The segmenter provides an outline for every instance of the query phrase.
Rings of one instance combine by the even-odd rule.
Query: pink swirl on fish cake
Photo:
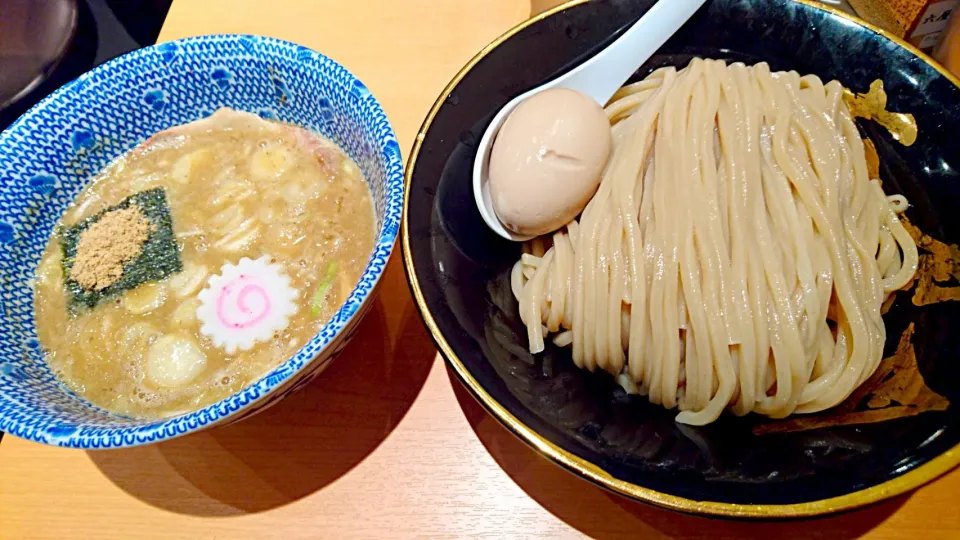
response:
[[[241,275],[240,277],[228,283],[221,289],[217,299],[217,315],[221,323],[228,327],[238,329],[246,329],[259,325],[271,312],[271,301],[269,295],[263,286],[247,276]],[[259,305],[249,306],[246,301],[249,295],[254,295],[260,299]],[[240,289],[232,299],[231,294],[238,289]]]
[[[232,354],[238,350],[249,350],[255,343],[270,341],[290,324],[290,319],[298,310],[299,292],[291,286],[290,280],[279,264],[272,263],[271,257],[265,255],[255,260],[243,258],[236,264],[227,263],[222,266],[220,274],[211,276],[206,287],[199,292],[197,297],[200,303],[196,313],[201,326],[200,333],[210,338],[213,344]]]

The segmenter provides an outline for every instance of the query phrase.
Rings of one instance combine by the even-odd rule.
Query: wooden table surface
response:
[[[93,452],[51,448],[7,436],[0,443],[0,538],[372,538],[415,537],[560,538],[588,536],[599,538],[857,538],[960,538],[960,469],[917,491],[869,508],[833,517],[790,523],[748,523],[686,516],[624,500],[565,472],[529,449],[494,420],[463,390],[438,357],[410,298],[398,252],[387,270],[380,296],[350,347],[315,383],[259,416],[234,425],[139,449]],[[473,54],[505,30],[556,0],[175,0],[161,35],[161,41],[205,33],[240,32],[270,35],[307,45],[343,63],[364,81],[384,105],[406,153],[426,113],[447,82]]]

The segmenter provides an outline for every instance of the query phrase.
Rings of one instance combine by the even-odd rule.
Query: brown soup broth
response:
[[[37,331],[51,368],[70,389],[97,405],[118,414],[140,418],[164,418],[203,407],[241,390],[290,357],[312,338],[341,305],[360,278],[374,245],[375,223],[371,194],[357,165],[336,145],[316,134],[294,126],[265,121],[254,115],[222,109],[211,117],[159,133],[106,168],[70,205],[60,223],[72,225],[140,191],[164,187],[184,269],[158,282],[147,283],[75,315],[70,313],[63,275],[59,240],[52,236],[38,266],[34,290]],[[237,264],[241,258],[257,259],[263,256],[281,266],[296,291],[296,310],[285,329],[248,349],[229,354],[201,332],[197,318],[198,294],[224,264]],[[154,384],[146,371],[147,352],[167,335],[192,341],[207,358],[202,371],[187,384],[173,387]],[[321,303],[313,305],[317,288],[330,282]]]

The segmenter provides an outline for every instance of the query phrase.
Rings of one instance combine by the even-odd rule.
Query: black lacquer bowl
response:
[[[756,415],[740,418],[726,415],[709,427],[697,428],[675,424],[675,413],[649,404],[641,397],[627,397],[608,375],[576,370],[567,351],[549,350],[535,357],[526,353],[526,339],[509,286],[509,270],[521,247],[489,233],[473,203],[470,178],[477,142],[496,111],[513,97],[563,72],[611,41],[652,4],[652,0],[583,2],[578,0],[519,25],[478,55],[455,77],[427,117],[407,165],[404,258],[414,296],[430,331],[455,373],[494,416],[534,448],[571,471],[628,497],[683,511],[730,516],[775,517],[812,515],[849,509],[899,494],[929,481],[960,462],[960,412],[946,402],[960,403],[960,332],[950,330],[960,314],[958,301],[914,306],[913,291],[900,292],[885,320],[889,337],[885,357],[893,356],[903,338],[900,354],[886,362],[889,374],[842,410],[818,415],[810,425],[777,424]],[[859,120],[863,134],[874,142],[881,161],[880,173],[888,192],[904,193],[913,203],[907,217],[929,236],[950,244],[960,241],[960,88],[960,84],[912,48],[860,22],[806,0],[712,0],[637,74],[638,78],[665,64],[683,65],[696,56],[769,63],[773,69],[815,74],[826,80],[837,79],[854,92],[864,92],[879,78],[889,94],[888,110],[914,114],[920,132],[916,143],[906,147],[876,122]],[[949,288],[958,284],[948,277],[934,286]]]

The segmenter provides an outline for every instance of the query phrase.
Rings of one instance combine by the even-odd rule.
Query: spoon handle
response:
[[[623,84],[645,62],[704,4],[707,0],[658,0],[641,18],[613,43],[595,56],[545,87],[563,87],[576,89],[592,97],[603,106]]]

